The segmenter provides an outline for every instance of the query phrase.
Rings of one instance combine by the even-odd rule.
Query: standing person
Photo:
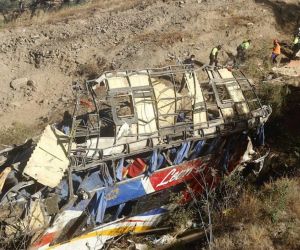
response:
[[[20,13],[24,12],[25,8],[24,7],[24,0],[19,0],[19,11]]]
[[[277,63],[277,66],[280,62],[280,58],[278,62],[277,61],[277,57],[281,55],[281,48],[278,40],[276,39],[274,39],[273,44],[273,48],[271,57],[272,61],[273,64]]]
[[[293,48],[292,46],[293,54],[293,58],[295,58],[297,53],[299,52],[300,48],[300,34],[296,35],[295,35],[293,43]]]
[[[215,47],[214,47],[211,52],[210,55],[210,60],[209,65],[212,66],[213,66],[214,63],[216,67],[218,63],[218,55],[219,51],[223,48],[221,47],[223,46],[219,45]]]
[[[246,40],[241,43],[237,48],[237,56],[236,56],[238,61],[243,62],[245,61],[246,54],[246,50],[248,50],[251,44],[251,40],[249,39],[250,40]]]

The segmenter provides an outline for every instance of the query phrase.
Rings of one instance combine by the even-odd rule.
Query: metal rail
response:
[[[234,133],[249,129],[258,122],[257,116],[266,116],[268,114],[259,101],[258,113],[255,117],[250,107],[248,101],[254,101],[259,100],[255,92],[248,79],[242,73],[242,77],[222,79],[219,72],[215,72],[209,67],[203,67],[198,69],[194,69],[189,65],[180,66],[176,65],[157,69],[157,68],[138,71],[139,70],[130,70],[119,72],[105,72],[99,79],[91,80],[86,82],[86,87],[92,99],[95,109],[92,113],[97,121],[98,127],[90,127],[87,123],[85,126],[79,125],[72,127],[72,136],[70,142],[76,138],[85,137],[85,141],[91,138],[96,138],[96,145],[94,148],[88,147],[69,150],[69,157],[76,158],[76,165],[73,171],[79,171],[94,167],[106,161],[114,160],[158,149],[167,148],[171,146],[176,146],[185,141],[189,141],[204,140],[215,137]],[[138,129],[138,118],[136,123],[137,131],[124,137],[136,137],[134,143],[144,141],[149,137],[145,148],[130,152],[130,143],[124,143],[118,144],[114,143],[113,147],[117,147],[124,146],[123,152],[116,155],[112,155],[108,157],[103,157],[103,150],[110,148],[98,149],[102,121],[108,121],[106,117],[101,117],[101,110],[97,102],[104,103],[104,99],[98,99],[97,95],[93,89],[93,86],[102,82],[108,85],[107,80],[118,76],[127,79],[129,87],[123,88],[114,88],[112,91],[108,90],[106,100],[109,100],[111,94],[121,93],[126,92],[131,93],[133,101],[137,95],[136,91],[146,91],[154,105],[154,111],[157,131],[152,133],[141,133]],[[176,119],[180,112],[177,106],[177,101],[188,96],[178,97],[176,87],[177,83],[175,78],[176,74],[181,74],[184,78],[186,73],[193,74],[193,79],[195,92],[192,98],[196,101],[196,72],[205,69],[211,80],[200,83],[200,88],[203,92],[204,106],[192,108],[192,120],[188,119],[182,122],[177,122]],[[230,82],[234,82],[238,85],[244,97],[244,91],[250,91],[255,95],[256,99],[250,100],[245,99],[242,103],[246,103],[250,112],[246,116],[235,114],[233,118],[229,120],[225,118],[222,112],[222,108],[229,107],[235,109],[236,102],[230,100],[224,105],[218,93],[218,85],[230,84]],[[175,101],[175,113],[159,114],[158,101],[154,91],[152,77],[165,77],[169,77],[172,84],[175,97],[167,97],[161,98],[158,100],[171,99]],[[129,77],[133,75],[143,75],[148,77],[149,86],[132,87]],[[194,112],[205,111],[206,115],[206,121],[194,124]],[[167,126],[160,125],[159,117],[170,117],[173,116],[174,124]],[[215,109],[220,115],[211,119],[209,109]],[[205,94],[212,95],[213,99],[212,104],[205,102]],[[203,87],[204,85],[211,86],[213,91],[208,93]],[[246,82],[249,88],[245,90],[241,85],[240,81]],[[153,139],[160,139],[160,145],[153,145]],[[89,151],[94,151],[92,157],[86,156]],[[215,128],[215,132],[209,133],[205,130]],[[109,120],[112,124],[116,124],[113,120]],[[196,130],[199,136],[195,136]],[[115,130],[115,141],[117,135]],[[115,105],[110,102],[110,106]],[[78,101],[76,107],[78,110]],[[82,155],[83,151],[87,153]]]

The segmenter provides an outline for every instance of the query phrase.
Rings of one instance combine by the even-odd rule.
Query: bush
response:
[[[288,86],[269,84],[270,83],[266,83],[262,85],[261,85],[259,89],[258,90],[258,94],[262,101],[263,99],[265,104],[266,102],[272,106],[272,115],[273,117],[282,115],[282,111],[285,106],[286,102],[286,98],[289,92]]]
[[[261,199],[264,204],[264,210],[269,216],[272,222],[275,223],[281,219],[285,219],[287,211],[292,216],[296,215],[296,217],[300,217],[300,209],[297,207],[300,205],[299,200],[299,184],[296,180],[292,180],[287,178],[283,178],[273,182],[269,183],[264,186],[263,191],[261,195]]]
[[[78,69],[77,72],[79,75],[87,77],[89,80],[94,79],[100,76],[103,72],[103,71],[107,70],[107,62],[105,58],[99,57],[95,60],[92,60],[87,63],[78,65]]]

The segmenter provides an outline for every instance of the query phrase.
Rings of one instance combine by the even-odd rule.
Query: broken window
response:
[[[218,106],[217,105],[216,98],[213,90],[212,85],[208,84],[209,83],[205,83],[201,85],[201,87],[203,92],[204,100],[206,104],[207,112],[207,117],[209,121],[210,121],[222,118],[221,117]]]
[[[113,100],[116,106],[116,112],[118,119],[127,118],[133,118],[134,116],[134,111],[133,100],[132,95],[131,95],[127,93],[121,93],[116,96]]]
[[[217,85],[217,89],[220,100],[223,104],[230,102],[232,102],[232,100],[227,89],[225,85]]]

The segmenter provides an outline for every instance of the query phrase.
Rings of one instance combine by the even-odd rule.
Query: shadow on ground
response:
[[[279,0],[281,1],[269,0],[255,0],[256,3],[271,7],[274,13],[278,26],[280,29],[284,29],[285,32],[290,31],[290,32],[294,32],[296,28],[300,26],[300,5],[299,1],[295,1],[295,4],[291,3],[286,3],[285,1]]]

